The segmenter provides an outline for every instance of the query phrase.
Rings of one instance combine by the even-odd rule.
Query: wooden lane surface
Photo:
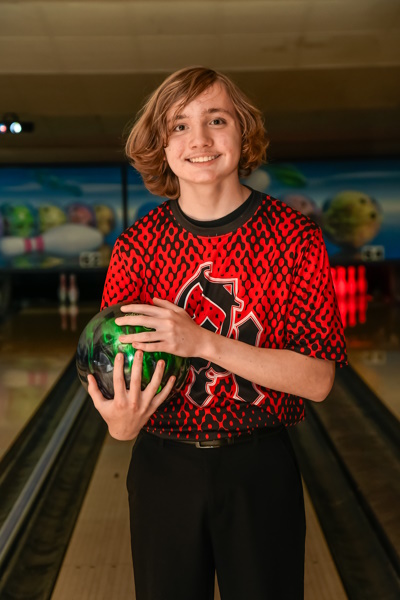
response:
[[[130,554],[129,522],[125,479],[130,459],[132,443],[128,442],[119,442],[107,436],[75,529],[59,576],[51,600],[70,600],[74,598],[81,600],[134,600],[133,578]],[[305,488],[307,527],[305,585],[305,600],[346,600],[346,596],[308,495]],[[217,584],[216,585],[215,600],[220,600]]]
[[[57,305],[26,309],[6,320],[0,327],[0,458],[4,455],[19,433],[35,412],[57,380],[62,374],[75,353],[80,333],[86,324],[99,308],[95,305],[90,304],[85,306],[65,307],[62,311]]]
[[[400,384],[400,349],[381,349],[377,348],[364,350],[360,350],[349,348],[348,353],[350,363],[353,368],[380,399],[389,411],[400,421],[400,396],[399,392]]]
[[[398,392],[400,385],[400,311],[398,302],[385,300],[384,302],[371,302],[368,306],[366,323],[358,324],[353,328],[349,327],[345,330],[349,362],[353,368],[378,397],[381,401],[397,420],[400,420],[400,396]]]

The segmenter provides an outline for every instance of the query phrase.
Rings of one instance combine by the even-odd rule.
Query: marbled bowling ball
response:
[[[130,386],[131,372],[135,351],[131,344],[125,344],[119,341],[119,335],[137,333],[150,330],[140,326],[118,326],[115,322],[116,318],[128,315],[120,311],[121,303],[109,307],[100,312],[91,319],[81,334],[78,344],[76,356],[76,362],[79,378],[84,387],[88,388],[87,375],[92,373],[96,380],[99,388],[105,398],[110,399],[114,398],[113,377],[114,361],[117,354],[121,352],[124,356],[124,373],[127,390]],[[187,377],[189,366],[189,359],[162,352],[143,352],[143,359],[142,382],[141,386],[142,390],[147,386],[152,377],[158,361],[165,360],[165,367],[163,377],[159,391],[167,382],[170,376],[175,375],[176,381],[172,393],[181,388]]]
[[[33,236],[37,230],[37,224],[38,218],[37,211],[33,206],[26,204],[13,204],[9,203],[2,206],[2,215],[4,223],[4,234],[9,236],[24,237],[24,238]]]
[[[323,208],[323,219],[322,228],[325,235],[335,244],[346,250],[355,250],[370,242],[379,232],[383,219],[383,212],[377,200],[363,192],[352,190],[338,192],[333,198],[326,201]]]

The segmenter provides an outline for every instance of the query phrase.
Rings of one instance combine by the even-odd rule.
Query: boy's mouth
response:
[[[203,156],[188,158],[187,160],[192,163],[202,163],[209,162],[219,157],[221,155],[215,154],[217,155],[211,155]]]

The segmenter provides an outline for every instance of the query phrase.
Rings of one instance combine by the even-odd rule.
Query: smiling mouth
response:
[[[185,159],[187,160],[191,163],[204,163],[209,162],[219,157],[221,155],[215,155],[211,156],[204,156],[191,158]]]

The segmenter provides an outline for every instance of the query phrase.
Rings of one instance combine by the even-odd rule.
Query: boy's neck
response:
[[[198,185],[192,186],[181,183],[181,194],[178,200],[182,212],[193,219],[204,221],[215,220],[223,217],[235,210],[247,199],[250,193],[249,189],[242,185],[238,182],[231,184],[226,183],[219,185]]]

